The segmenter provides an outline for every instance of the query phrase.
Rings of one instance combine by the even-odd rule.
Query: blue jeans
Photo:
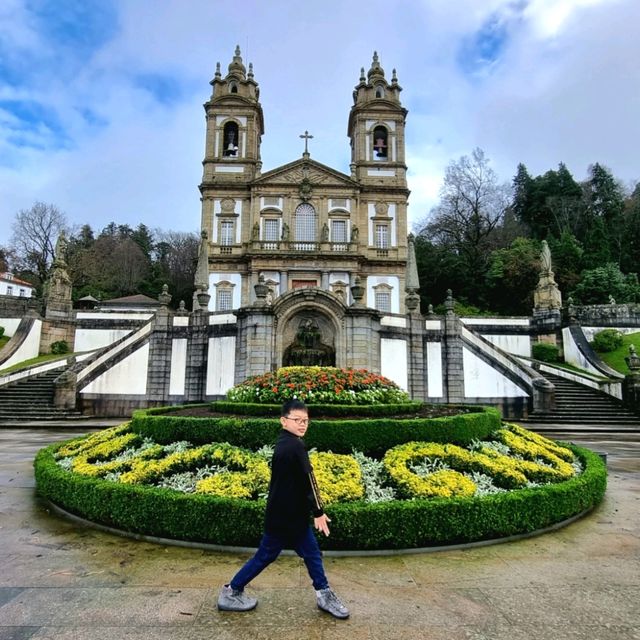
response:
[[[231,588],[241,591],[270,564],[275,561],[287,544],[279,537],[271,534],[265,533],[262,538],[260,545],[254,556],[248,560],[234,577],[230,584]],[[293,545],[293,549],[303,560],[311,577],[314,589],[318,590],[328,588],[328,583],[323,566],[320,548],[311,528],[310,526]]]

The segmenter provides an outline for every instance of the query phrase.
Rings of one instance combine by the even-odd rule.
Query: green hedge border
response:
[[[306,447],[337,453],[351,453],[354,448],[370,456],[381,456],[391,447],[411,441],[425,441],[457,444],[463,447],[475,439],[484,439],[501,426],[501,416],[497,409],[489,407],[477,407],[475,412],[436,418],[382,418],[314,420],[305,437]],[[167,407],[162,412],[154,409],[136,411],[131,420],[131,430],[142,436],[146,436],[161,444],[185,440],[197,445],[213,442],[228,442],[233,445],[254,449],[275,441],[281,428],[277,418],[234,417],[218,418],[177,416],[167,412]]]
[[[449,545],[496,539],[534,532],[588,511],[600,502],[606,489],[606,467],[600,457],[592,451],[569,445],[586,467],[581,475],[565,482],[478,498],[397,501],[377,504],[356,503],[332,505],[326,509],[332,521],[331,536],[320,540],[322,547],[329,550],[390,550]],[[55,461],[54,454],[62,442],[40,450],[34,462],[38,494],[67,511],[100,524],[130,533],[218,545],[256,547],[262,534],[265,502],[218,498],[205,495],[186,494],[164,489],[122,484],[91,478],[63,470]]]

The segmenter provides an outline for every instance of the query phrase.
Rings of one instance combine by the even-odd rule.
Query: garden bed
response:
[[[345,550],[409,549],[496,539],[535,532],[586,512],[599,503],[606,489],[606,469],[599,456],[587,450],[558,444],[514,425],[503,427],[485,440],[476,441],[465,449],[457,445],[410,441],[394,445],[381,459],[348,456],[317,452],[311,454],[332,523],[332,535],[320,541],[324,549]],[[129,533],[217,545],[256,546],[261,536],[268,479],[267,453],[262,449],[252,451],[227,442],[203,444],[150,441],[127,425],[42,449],[35,460],[38,493],[71,514]],[[371,473],[359,475],[358,465],[385,466],[392,481],[385,486],[371,487]],[[507,459],[504,454],[507,448],[525,455]],[[132,463],[127,451],[135,450],[141,461]],[[485,483],[481,496],[473,487]],[[195,466],[208,468],[199,477]],[[210,473],[217,464],[221,473]]]

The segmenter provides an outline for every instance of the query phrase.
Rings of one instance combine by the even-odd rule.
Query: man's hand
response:
[[[326,536],[329,536],[329,530],[328,523],[331,521],[325,513],[323,515],[314,519],[314,525],[317,530],[321,532]]]

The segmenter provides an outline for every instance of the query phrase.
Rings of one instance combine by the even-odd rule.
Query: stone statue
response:
[[[282,226],[282,230],[281,237],[282,241],[286,242],[289,241],[290,235],[290,230],[289,226],[285,221]]]
[[[329,227],[327,223],[325,222],[322,227],[321,232],[321,241],[324,242],[328,242],[329,240]]]
[[[64,264],[66,263],[66,251],[68,243],[66,239],[65,232],[61,231],[57,239],[54,250],[55,255],[53,260],[57,263]]]
[[[540,257],[541,265],[541,272],[551,272],[552,268],[551,259],[551,254],[546,240],[542,240],[542,249]]]
[[[252,228],[251,237],[252,242],[253,241],[257,241],[259,239],[260,227],[258,222],[255,222]]]
[[[351,242],[355,242],[354,243],[358,242],[359,238],[359,230],[357,226],[353,224],[351,231]]]
[[[609,297],[609,304],[612,305],[616,305],[616,301],[614,297],[611,294]]]

